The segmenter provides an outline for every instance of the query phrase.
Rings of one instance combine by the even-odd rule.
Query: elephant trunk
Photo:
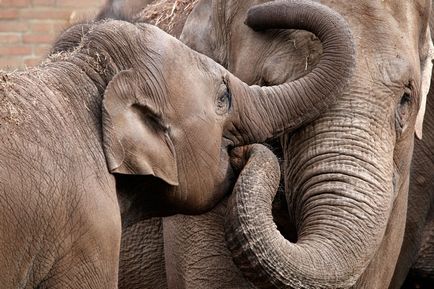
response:
[[[383,237],[394,198],[393,175],[394,167],[392,155],[393,145],[390,134],[383,128],[375,138],[370,128],[372,124],[371,115],[367,114],[353,123],[351,128],[344,125],[352,116],[344,112],[333,111],[296,133],[288,142],[290,150],[290,167],[285,176],[292,188],[287,188],[287,198],[289,211],[296,223],[298,237],[296,243],[288,242],[277,230],[271,216],[271,205],[275,193],[274,187],[268,186],[259,191],[256,184],[257,180],[241,175],[230,198],[226,225],[227,241],[235,262],[246,277],[260,288],[350,288],[360,277],[373,257]]]
[[[325,6],[315,2],[296,0],[290,1],[276,1],[253,7],[249,10],[246,23],[255,30],[276,29],[304,29],[312,32],[322,41],[323,53],[317,66],[308,74],[297,80],[277,86],[268,87],[250,86],[252,87],[243,86],[242,91],[236,91],[246,96],[238,99],[235,107],[239,107],[240,112],[236,114],[237,118],[232,120],[234,135],[245,139],[236,139],[234,144],[246,143],[253,139],[262,141],[296,128],[314,119],[327,107],[333,102],[347,84],[352,74],[355,63],[355,53],[353,41],[347,22],[337,13]],[[252,119],[262,120],[263,128],[259,133],[252,126]],[[238,85],[230,89],[237,89]]]

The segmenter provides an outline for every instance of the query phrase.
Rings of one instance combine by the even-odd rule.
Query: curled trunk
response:
[[[270,185],[262,186],[263,191],[259,191],[256,179],[240,176],[229,202],[226,224],[227,243],[233,254],[234,260],[245,276],[260,288],[350,288],[362,275],[369,264],[382,240],[394,199],[393,174],[393,138],[384,127],[379,133],[383,137],[374,136],[368,128],[372,115],[360,117],[357,124],[349,128],[347,124],[349,107],[361,105],[364,99],[357,103],[344,97],[342,103],[313,123],[299,131],[286,144],[290,149],[291,165],[285,175],[292,187],[286,188],[290,214],[297,220],[298,239],[296,243],[289,242],[277,230],[271,215],[271,207],[276,189]]]
[[[334,101],[348,83],[355,65],[355,51],[352,36],[345,20],[337,13],[325,6],[318,3],[296,0],[292,1],[277,1],[255,6],[249,10],[246,24],[257,30],[274,29],[302,29],[312,32],[321,40],[323,47],[323,53],[318,64],[309,74],[295,81],[272,87],[244,86],[246,97],[234,101],[240,102],[235,106],[243,110],[236,114],[237,119],[233,119],[234,135],[248,137],[247,141],[259,138],[265,140],[282,133],[290,131],[315,118]],[[259,137],[257,130],[251,128],[253,119],[260,119],[265,123]]]

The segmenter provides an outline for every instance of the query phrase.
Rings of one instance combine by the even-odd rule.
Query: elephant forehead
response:
[[[321,2],[342,14],[348,22],[355,37],[356,42],[369,43],[370,46],[377,46],[393,44],[401,41],[400,36],[404,35],[407,42],[413,43],[414,37],[418,37],[420,32],[421,26],[428,21],[427,14],[429,11],[429,2],[426,3],[424,7],[421,7],[423,1],[386,1],[375,0],[353,1],[348,1],[322,0]]]
[[[230,57],[231,61],[228,66],[230,70],[242,80],[249,84],[259,83],[263,85],[275,85],[296,79],[310,71],[311,67],[316,64],[322,50],[320,41],[310,32],[299,30],[286,30],[288,29],[277,30],[267,33],[259,33],[255,32],[250,29],[246,29],[241,36],[238,35],[233,37],[231,45],[233,47]]]
[[[223,67],[210,58],[193,50],[182,42],[156,27],[150,25],[146,25],[151,28],[150,30],[152,35],[148,37],[148,41],[146,49],[151,51],[156,55],[158,55],[160,63],[158,63],[160,69],[165,73],[171,74],[172,79],[177,79],[178,81],[197,80],[194,82],[199,82],[201,78],[205,77],[216,78],[221,78],[225,71]]]
[[[424,23],[428,21],[429,13],[430,10],[428,9],[431,5],[431,0],[414,0],[412,1],[384,1],[384,5],[389,8],[390,12],[398,22],[402,23],[403,22],[419,24],[418,22]]]

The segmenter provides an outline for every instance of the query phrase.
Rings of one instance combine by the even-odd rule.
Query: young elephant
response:
[[[231,186],[233,175],[227,151],[234,146],[258,142],[290,130],[317,116],[321,109],[333,100],[330,96],[347,82],[353,66],[352,40],[348,31],[340,37],[330,32],[340,49],[333,54],[337,63],[346,69],[323,74],[316,72],[309,74],[309,78],[280,86],[264,88],[247,86],[209,58],[195,52],[154,26],[116,21],[105,21],[100,23],[76,25],[64,32],[55,46],[53,55],[41,66],[24,72],[2,73],[0,79],[0,225],[1,284],[6,288],[116,288],[121,222],[130,223],[150,215],[163,215],[177,213],[199,213],[210,209],[222,198]],[[306,101],[318,104],[318,110],[308,114],[301,109]],[[305,91],[320,89],[321,93],[309,98]],[[258,132],[256,128],[260,123],[265,129]],[[324,83],[330,84],[323,90]]]

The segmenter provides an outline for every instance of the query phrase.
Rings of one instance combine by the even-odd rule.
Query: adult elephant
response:
[[[313,122],[297,130],[294,135],[281,137],[285,162],[284,167],[285,189],[290,221],[297,237],[291,242],[284,239],[270,222],[270,201],[257,196],[256,189],[249,186],[250,178],[245,180],[234,200],[230,201],[227,239],[235,260],[246,277],[261,288],[387,288],[392,278],[403,238],[407,204],[409,173],[415,133],[421,134],[421,117],[416,121],[419,109],[424,105],[424,95],[428,90],[433,55],[428,23],[431,1],[345,1],[324,0],[320,1],[345,17],[354,33],[356,41],[356,72],[339,101]],[[298,78],[314,67],[322,48],[317,40],[306,32],[277,30],[292,1],[274,1],[251,10],[247,20],[248,27],[242,22],[250,6],[268,1],[201,0],[193,11],[186,23],[181,38],[188,46],[213,58],[247,83],[278,84]],[[254,32],[251,28],[264,32]],[[181,228],[178,223],[173,228]]]
[[[134,223],[144,217],[177,213],[199,213],[210,209],[226,194],[235,176],[229,161],[229,149],[235,146],[261,141],[293,128],[294,119],[301,124],[312,119],[316,114],[300,111],[301,104],[310,99],[321,107],[332,101],[334,91],[341,88],[350,76],[353,65],[353,49],[350,35],[339,18],[332,24],[341,28],[340,32],[328,31],[338,50],[330,54],[342,69],[323,67],[327,73],[312,72],[309,76],[318,80],[309,87],[298,82],[267,88],[248,86],[210,59],[192,50],[154,26],[115,21],[75,25],[63,33],[54,46],[52,54],[43,65],[29,71],[0,74],[0,202],[1,210],[0,226],[1,284],[6,288],[117,288],[118,259],[122,224]],[[331,85],[313,98],[305,92],[321,88],[324,81]],[[281,116],[280,122],[275,118],[259,118],[266,115]],[[264,125],[266,131],[255,131],[258,124]],[[298,15],[292,15],[295,23]]]

